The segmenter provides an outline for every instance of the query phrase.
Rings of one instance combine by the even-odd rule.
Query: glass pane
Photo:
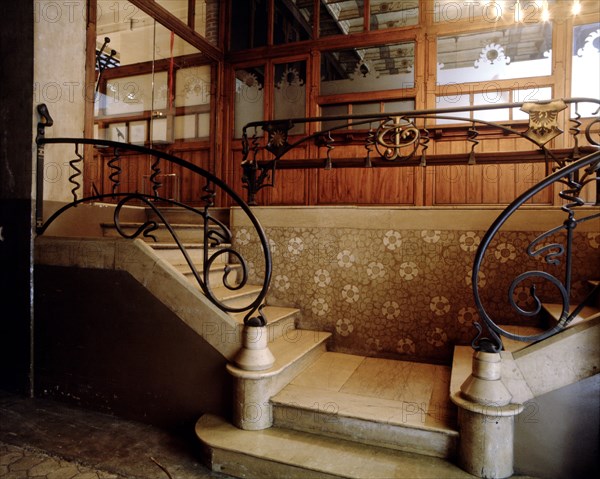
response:
[[[519,26],[508,29],[478,33],[439,37],[437,43],[438,84],[445,84],[551,75],[552,68],[551,54],[552,28],[550,23],[540,23],[530,26]]]
[[[364,5],[362,0],[338,1],[340,0],[322,0],[320,9],[319,28],[319,33],[321,37],[334,35],[360,33],[364,31]]]
[[[301,61],[297,62],[280,64],[275,65],[274,80],[274,119],[301,118],[306,116],[306,62]],[[298,124],[289,132],[292,134],[300,134],[304,132],[304,124]]]
[[[106,93],[101,100],[100,108],[104,108],[104,115],[115,115],[137,113],[141,113],[145,111],[164,109],[167,107],[167,72],[158,72],[153,75],[149,74],[139,75],[120,78],[108,81]]]
[[[440,96],[436,97],[436,108],[438,109],[462,107],[463,106],[467,107],[470,106],[470,98],[469,94],[456,94],[458,95],[446,96]],[[470,112],[466,111],[467,112],[460,112],[449,114],[447,115],[456,118],[463,118],[467,120],[470,119]],[[461,123],[461,120],[455,120],[439,118],[435,120],[437,124],[448,124]]]
[[[512,92],[514,102],[524,102],[548,100],[552,99],[552,89],[548,87],[543,88],[534,87],[526,89],[516,90]],[[519,108],[514,108],[512,112],[513,120],[528,120],[530,116]]]
[[[388,90],[393,89],[412,88],[414,84],[413,66],[414,62],[414,43],[393,44],[363,49],[323,52],[321,59],[321,95]]]
[[[268,4],[268,0],[231,0],[231,25],[230,48],[232,51],[236,51],[259,47],[267,45]]]
[[[415,109],[415,104],[414,99],[406,99],[408,100],[403,100],[389,101],[384,103],[384,112],[390,113],[407,111],[411,111]]]
[[[381,112],[381,106],[379,101],[375,103],[364,103],[352,104],[352,114],[360,115],[367,114],[377,114]]]
[[[348,114],[348,105],[325,105],[321,106],[321,114],[323,117],[332,116],[340,116]],[[347,121],[344,120],[340,121],[321,121],[321,129],[325,130],[339,126],[345,125]]]
[[[542,18],[542,14],[545,8],[551,9],[556,4],[557,0],[519,0],[518,7],[516,0],[505,1],[497,0],[435,0],[433,5],[434,13],[434,22],[439,23],[476,22],[481,21],[491,24],[498,23],[502,21],[518,21],[528,24],[538,23]]]
[[[402,0],[391,2],[387,0],[371,0],[370,5],[370,30],[381,30],[391,28],[395,28],[419,24],[419,4],[418,0]]]
[[[314,2],[311,0],[291,0],[284,2],[275,2],[274,23],[274,44],[283,44],[312,39],[312,31]]]
[[[182,115],[176,117],[174,126],[175,130],[175,139],[188,139],[196,137],[196,115]]]
[[[573,50],[571,84],[571,97],[583,97],[600,98],[600,23],[591,24],[575,26],[573,29]],[[579,105],[578,113],[583,116],[593,116],[596,109],[595,105],[587,104]]]
[[[194,21],[194,30],[215,46],[218,44],[219,22],[219,0],[195,0]]]
[[[236,71],[236,88],[234,118],[235,128],[235,138],[242,138],[242,129],[248,123],[254,121],[260,121],[264,119],[264,105],[263,101],[264,89],[264,67],[256,67],[252,68],[242,69]]]
[[[174,16],[182,21],[187,24],[188,16],[188,0],[155,0],[155,2],[165,9]]]
[[[198,130],[197,134],[198,138],[208,138],[210,134],[210,113],[198,114],[197,118],[198,126]]]
[[[473,101],[473,106],[485,106],[487,105],[492,106],[496,104],[507,103],[509,102],[509,92],[495,91],[486,91],[486,92],[474,94]],[[480,120],[496,122],[501,121],[507,121],[511,118],[509,116],[510,114],[509,109],[497,109],[493,110],[485,110],[473,112],[473,117]]]
[[[210,104],[211,78],[211,67],[207,65],[198,67],[182,68],[176,72],[176,89],[175,106],[179,107],[182,106],[186,107],[198,105]]]

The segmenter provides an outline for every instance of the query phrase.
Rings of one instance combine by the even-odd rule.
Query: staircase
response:
[[[264,387],[269,389],[268,404],[252,404],[258,423],[266,414],[272,421],[263,429],[244,423],[233,425],[225,419],[210,415],[201,416],[196,425],[196,433],[204,447],[205,461],[213,470],[242,478],[334,478],[461,478],[474,477],[455,465],[459,435],[456,406],[449,399],[451,395],[459,393],[461,385],[471,373],[473,351],[470,346],[456,346],[453,367],[365,357],[326,351],[322,346],[301,370],[296,369],[285,378],[279,377],[285,363],[266,371],[252,373],[252,380],[266,384],[249,388],[245,383],[248,375],[232,366],[227,367],[238,382],[237,403],[244,400],[239,395]],[[534,345],[507,340],[502,355],[502,380],[513,396],[513,402],[522,403],[547,392],[596,374],[600,334],[599,301],[594,306],[584,310],[581,317],[559,334]],[[573,340],[582,346],[586,354],[574,354],[567,368],[571,372],[560,380],[548,380],[557,364],[541,367],[538,356],[556,355],[556,362],[566,360],[554,350]],[[502,326],[509,331],[533,335],[542,329]],[[536,387],[537,377],[546,378],[544,390]],[[547,315],[556,310],[556,305],[545,305]],[[290,352],[272,350],[276,357]],[[288,366],[303,359],[295,357]]]
[[[210,285],[216,299],[231,308],[243,307],[255,300],[261,289],[261,285],[247,284],[238,290],[231,290],[224,285],[224,278],[226,271],[230,271],[227,278],[230,285],[239,285],[242,265],[230,262],[228,254],[222,254],[211,265],[209,276]],[[198,272],[201,272],[204,259],[203,230],[203,220],[198,214],[179,208],[161,208],[161,213],[182,241]],[[156,239],[141,236],[159,258],[165,261],[196,288],[201,290],[184,256],[167,229],[151,209],[146,209],[146,220],[159,222],[158,229],[151,233]],[[262,309],[262,314],[266,318],[269,342],[273,347],[298,334],[295,328],[295,321],[300,313],[299,309],[265,305]],[[245,313],[228,313],[237,325],[238,332],[222,339],[238,343]],[[229,208],[211,209],[211,215],[229,227]],[[107,238],[122,238],[112,222],[102,224],[103,236]],[[121,223],[121,229],[130,236],[142,226],[142,222]],[[217,248],[210,248],[209,255],[230,245],[222,244]]]
[[[193,310],[192,315],[204,315],[214,321],[225,314],[235,327],[208,340],[231,362],[226,368],[234,380],[233,418],[204,415],[196,423],[196,434],[203,447],[205,462],[214,470],[237,477],[366,478],[468,478],[472,476],[455,465],[460,438],[456,407],[450,400],[471,372],[473,351],[469,346],[456,346],[452,367],[344,354],[327,350],[328,332],[296,329],[295,325],[302,312],[295,308],[266,305],[262,311],[267,320],[268,345],[276,360],[270,370],[248,371],[234,365],[235,352],[240,348],[244,313],[225,313],[213,307],[213,316]],[[523,403],[549,391],[596,374],[600,336],[600,303],[596,297],[596,303],[582,312],[564,332],[533,345],[507,340],[502,355],[502,381],[512,394],[514,403]],[[176,303],[186,292],[167,285],[171,278],[198,294],[199,288],[182,255],[170,237],[157,230],[158,243],[149,238],[132,242],[120,238],[112,225],[104,224],[104,243],[118,243],[120,248],[139,248],[146,256],[133,265],[132,275],[140,268],[162,271],[156,280],[141,275],[136,279],[158,291],[166,289]],[[223,257],[213,265],[210,282],[218,299],[231,306],[246,304],[256,297],[259,285],[248,285],[240,291],[231,291],[219,284],[227,267],[237,273],[240,266]],[[203,265],[203,249],[200,225],[196,216],[167,210],[168,220],[182,238],[197,267]],[[503,326],[507,330],[521,334],[533,334],[540,331],[534,328]],[[52,247],[55,238],[40,237],[36,248]],[[569,373],[551,381],[548,371],[565,371]],[[549,322],[558,307],[545,304]],[[131,232],[137,231],[141,222],[121,225]],[[584,354],[572,354],[575,343]],[[546,368],[541,366],[549,357],[554,359]],[[62,255],[53,264],[62,264]],[[128,260],[138,253],[127,253]]]

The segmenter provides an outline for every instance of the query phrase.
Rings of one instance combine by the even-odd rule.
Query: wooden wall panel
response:
[[[318,170],[317,181],[318,196],[317,204],[397,204],[412,205],[416,203],[415,187],[416,167],[407,167],[403,168],[366,168],[362,169],[356,168],[324,170]]]

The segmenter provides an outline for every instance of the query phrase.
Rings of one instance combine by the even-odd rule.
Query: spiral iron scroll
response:
[[[42,131],[36,139],[40,152],[39,157],[43,159],[43,150],[47,144],[75,144],[77,159],[70,162],[76,172],[80,169],[78,164],[84,161],[83,156],[79,154],[78,148],[83,145],[112,148],[114,152],[112,170],[118,175],[116,162],[128,160],[136,155],[122,157],[119,153],[126,150],[153,157],[152,171],[157,174],[160,172],[159,161],[164,160],[191,171],[205,179],[202,199],[205,206],[199,209],[159,195],[161,185],[154,179],[150,180],[153,186],[151,194],[135,192],[116,192],[112,187],[110,193],[93,195],[82,198],[74,197],[73,201],[57,210],[45,221],[38,221],[37,233],[41,235],[58,217],[71,208],[83,203],[111,199],[118,199],[114,214],[114,223],[121,237],[132,239],[140,237],[156,239],[153,233],[160,227],[166,228],[183,255],[187,264],[201,289],[210,301],[225,312],[236,313],[244,313],[244,324],[258,326],[266,326],[266,321],[261,312],[261,306],[270,285],[272,266],[270,247],[262,227],[246,203],[223,181],[209,172],[187,161],[160,151],[150,149],[140,146],[104,140],[72,138],[46,138],[43,132],[44,125],[40,124]],[[240,273],[237,282],[232,279],[233,268],[224,265],[222,277],[223,286],[232,291],[239,290],[247,284],[249,276],[248,264],[241,254],[231,245],[232,235],[230,229],[217,218],[211,215],[211,209],[214,205],[215,188],[219,188],[233,200],[248,217],[256,231],[264,255],[265,265],[264,276],[261,290],[248,304],[236,307],[227,305],[217,298],[212,287],[209,274],[211,266],[224,255],[231,257],[239,264]],[[195,265],[186,247],[173,227],[161,211],[159,205],[177,206],[200,215],[204,220],[204,262],[201,272]],[[153,211],[159,219],[146,221],[132,233],[126,232],[120,219],[123,207],[131,203],[144,205]],[[113,187],[118,181],[118,176],[112,178]],[[70,179],[74,182],[78,173]]]
[[[472,285],[476,306],[484,324],[474,323],[478,333],[472,343],[473,349],[496,353],[502,349],[501,336],[518,341],[532,342],[544,339],[564,329],[598,291],[598,285],[581,304],[571,311],[570,299],[572,274],[573,233],[576,227],[583,222],[600,218],[600,213],[594,213],[576,219],[576,214],[584,203],[580,196],[583,186],[594,181],[600,184],[598,173],[600,169],[600,151],[597,151],[558,170],[524,193],[511,203],[495,221],[482,240],[476,253],[472,275]],[[548,272],[535,270],[522,273],[513,280],[508,291],[508,300],[512,308],[521,316],[534,316],[541,311],[542,303],[537,294],[535,283],[529,289],[529,295],[533,306],[526,310],[514,301],[514,292],[520,285],[529,284],[535,280],[544,281],[556,289],[562,299],[561,314],[557,325],[539,334],[526,336],[515,334],[502,329],[490,316],[484,306],[479,293],[480,272],[484,256],[492,240],[509,217],[523,204],[553,183],[562,183],[567,186],[559,195],[568,202],[560,208],[568,215],[563,224],[551,229],[535,238],[527,247],[527,254],[531,257],[541,257],[548,265],[557,265],[565,261],[564,279],[560,279]],[[544,242],[561,231],[566,231],[565,243],[553,242]]]

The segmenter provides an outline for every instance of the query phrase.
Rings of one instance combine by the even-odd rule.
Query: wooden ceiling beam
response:
[[[153,0],[130,0],[130,2],[144,12],[149,15],[165,27],[176,34],[191,45],[213,60],[218,62],[222,61],[224,56],[223,51],[213,45],[183,22]]]

